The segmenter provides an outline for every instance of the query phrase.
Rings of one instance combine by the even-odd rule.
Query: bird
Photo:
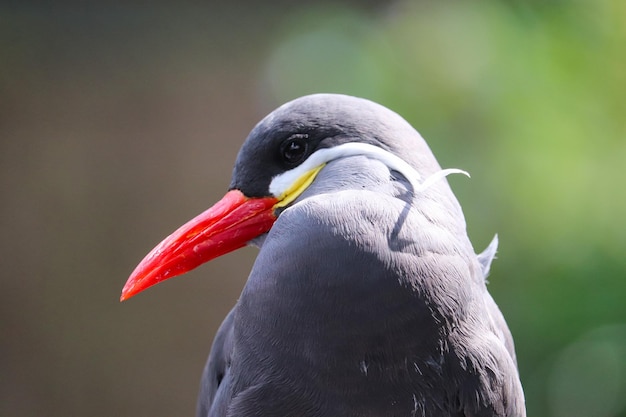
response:
[[[512,335],[501,312],[487,289],[486,280],[498,246],[497,235],[485,251],[477,255],[468,237],[463,212],[445,177],[466,171],[441,168],[423,137],[399,114],[370,100],[339,94],[312,94],[289,101],[266,116],[253,128],[238,153],[228,191],[216,204],[179,228],[149,252],[132,273],[122,291],[122,301],[168,278],[181,275],[219,256],[248,245],[260,248],[240,297],[217,331],[201,380],[197,406],[197,417],[398,417],[525,417],[526,410]]]

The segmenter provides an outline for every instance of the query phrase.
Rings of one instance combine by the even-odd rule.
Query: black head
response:
[[[403,118],[386,108],[368,100],[349,96],[334,94],[317,94],[299,98],[283,105],[267,116],[254,127],[239,152],[234,169],[230,189],[238,189],[251,198],[269,195],[269,185],[273,178],[298,166],[317,150],[324,148],[329,148],[348,142],[358,142],[374,145],[399,156],[423,174],[436,171],[438,166],[428,147],[419,135]]]

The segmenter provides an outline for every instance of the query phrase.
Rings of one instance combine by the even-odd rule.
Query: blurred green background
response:
[[[193,415],[198,382],[215,330],[238,297],[257,250],[243,249],[121,304],[117,300],[127,276],[146,252],[175,228],[216,201],[225,192],[237,150],[254,123],[282,102],[310,92],[340,92],[371,98],[399,112],[424,135],[443,166],[468,169],[473,179],[454,176],[449,179],[466,212],[469,234],[479,252],[497,231],[501,240],[499,255],[491,270],[490,287],[514,334],[529,416],[582,417],[626,416],[626,118],[626,4],[623,0],[533,1],[399,1],[393,2],[268,2],[117,4],[103,5],[11,3],[0,5],[0,309],[0,416],[138,415],[165,416]]]

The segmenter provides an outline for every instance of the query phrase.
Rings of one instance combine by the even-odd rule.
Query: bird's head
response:
[[[240,248],[268,232],[282,210],[294,203],[313,182],[327,164],[349,157],[362,156],[382,162],[392,171],[400,173],[407,181],[415,194],[431,186],[435,181],[460,170],[441,170],[425,141],[403,118],[385,107],[364,99],[334,94],[318,94],[300,98],[281,106],[256,125],[244,143],[237,157],[229,190],[219,202],[181,227],[156,246],[140,263],[132,273],[122,291],[122,301],[163,280],[183,274],[210,260]]]

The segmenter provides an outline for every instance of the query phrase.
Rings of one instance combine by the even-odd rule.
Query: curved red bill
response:
[[[278,200],[272,197],[260,198],[247,198],[239,190],[231,190],[218,203],[188,222],[166,238],[145,256],[130,276],[122,291],[120,301],[124,301],[147,288],[169,278],[180,275],[220,256],[245,246],[249,241],[260,235],[269,231],[276,218],[272,210]]]

